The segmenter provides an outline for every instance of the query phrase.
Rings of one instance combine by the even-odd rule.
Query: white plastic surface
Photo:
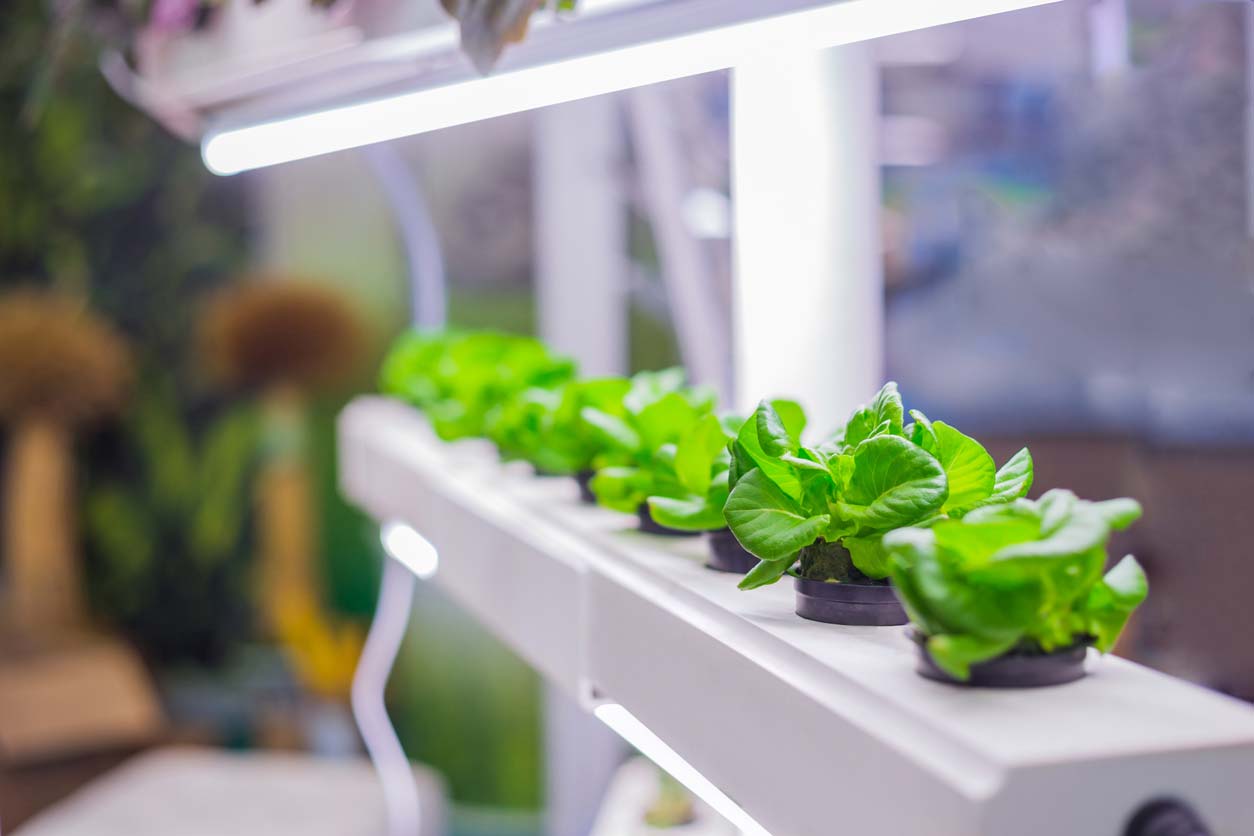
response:
[[[188,747],[169,747],[145,752],[71,794],[16,830],[19,836],[382,836],[385,831],[384,804],[376,774],[367,761],[356,759],[325,759],[290,753],[264,752],[230,752]],[[443,836],[447,835],[445,789],[439,776],[429,769],[415,764],[411,770],[423,812],[413,836]]]

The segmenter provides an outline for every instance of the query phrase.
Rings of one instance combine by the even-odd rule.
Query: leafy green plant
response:
[[[381,366],[379,377],[380,391],[401,399],[420,409],[424,409],[437,401],[441,396],[443,391],[439,383],[439,364],[450,345],[461,334],[451,330],[435,330],[415,329],[402,334],[394,341]]]
[[[1064,490],[1051,490],[1037,501],[1018,499],[1010,503],[976,509],[960,519],[941,520],[928,528],[903,528],[885,536],[893,583],[914,625],[926,640],[926,650],[939,667],[956,678],[968,679],[971,665],[1011,652],[1038,653],[1091,643],[1104,653],[1112,649],[1130,614],[1145,598],[1149,588],[1141,567],[1130,554],[1103,576],[1111,531],[1126,528],[1142,514],[1139,504],[1129,498],[1089,503]]]
[[[572,475],[593,469],[595,459],[605,449],[604,436],[587,422],[582,413],[585,407],[620,418],[624,415],[623,399],[632,384],[627,378],[609,377],[569,382],[555,389],[532,387],[517,393],[494,412],[489,429],[489,436],[507,458],[522,458],[542,472],[561,475]]]
[[[649,512],[654,521],[668,528],[689,531],[708,531],[724,528],[723,509],[730,491],[728,477],[731,459],[727,447],[741,421],[734,417],[722,418],[709,412],[687,429],[675,444],[674,456],[657,456],[649,463],[652,468],[661,470],[652,481],[654,492],[647,497]]]
[[[725,519],[740,543],[762,561],[741,581],[740,588],[751,589],[777,581],[800,560],[801,575],[815,580],[842,582],[879,582],[890,574],[882,536],[895,529],[963,515],[983,506],[1011,501],[1026,494],[1032,482],[1032,459],[1025,447],[997,471],[990,455],[978,442],[941,421],[932,422],[918,410],[911,410],[909,424],[895,383],[887,382],[871,403],[857,410],[839,432],[816,447],[802,444],[800,412],[763,402],[732,443],[731,491],[724,510]]]
[[[544,344],[534,338],[489,331],[470,332],[415,332],[400,339],[385,360],[380,380],[382,391],[402,398],[424,410],[438,436],[445,440],[488,435],[495,412],[516,393],[533,388],[552,388],[568,381],[575,375],[574,361],[552,355]]]
[[[260,455],[260,427],[254,410],[244,407],[229,408],[197,431],[190,428],[173,395],[172,387],[152,386],[139,395],[128,418],[127,437],[133,444],[129,460],[92,485],[85,502],[85,522],[90,587],[95,608],[122,628],[153,658],[160,661],[216,661],[249,632],[249,541],[250,487]]]
[[[650,495],[647,500],[651,517],[661,525],[678,530],[693,531],[712,531],[727,528],[723,513],[731,488],[730,479],[733,447],[738,443],[738,436],[748,422],[734,416],[718,417],[712,414],[706,416],[689,430],[677,443],[673,469],[676,478],[658,480],[659,489],[671,492]],[[804,411],[794,401],[774,400],[770,406],[780,415],[786,415],[798,437],[805,424]]]
[[[597,472],[590,485],[600,505],[634,514],[651,495],[674,496],[683,489],[676,470],[677,446],[681,439],[693,432],[712,411],[715,403],[714,393],[706,389],[685,387],[682,369],[637,373],[620,402],[621,415],[590,406],[581,409],[581,417],[600,437],[604,450],[594,458]]]

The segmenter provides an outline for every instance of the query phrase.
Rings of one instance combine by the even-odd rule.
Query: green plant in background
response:
[[[914,625],[926,640],[927,652],[942,670],[965,681],[972,665],[1010,652],[1041,653],[1090,642],[1104,653],[1112,649],[1131,613],[1145,598],[1149,588],[1141,567],[1130,554],[1103,576],[1111,531],[1125,528],[1141,516],[1140,506],[1130,498],[1088,503],[1066,490],[1051,490],[1037,501],[1018,499],[1010,503],[973,510],[963,518],[938,521],[929,528],[904,528],[885,536],[892,579]]]
[[[648,496],[649,511],[655,521],[668,528],[687,531],[713,531],[728,527],[723,512],[730,492],[732,455],[735,448],[744,446],[739,437],[743,432],[756,445],[756,430],[745,430],[755,419],[745,421],[735,416],[716,417],[710,414],[684,435],[676,445],[675,468],[676,481],[663,483],[663,487],[671,489],[673,493]],[[792,434],[799,438],[806,421],[804,412],[797,402],[782,399],[769,402],[778,415],[783,416]]]
[[[449,346],[461,333],[453,330],[433,330],[415,329],[404,333],[396,338],[382,363],[379,376],[379,387],[381,392],[398,398],[420,409],[424,409],[437,401],[443,394],[443,389],[439,383],[439,365]]]
[[[991,457],[978,442],[941,421],[932,422],[915,409],[909,412],[914,421],[905,425],[903,405],[895,383],[890,382],[832,438],[814,447],[801,443],[798,416],[789,409],[782,413],[765,401],[742,429],[732,447],[731,492],[724,510],[726,521],[742,545],[762,561],[739,584],[746,590],[775,582],[800,559],[800,575],[811,579],[840,582],[882,582],[890,573],[882,536],[893,529],[962,515],[980,507],[1022,497],[1032,485],[1032,461],[1024,448],[998,471]]]
[[[693,797],[681,783],[664,770],[657,768],[658,787],[656,796],[644,814],[643,821],[649,828],[658,829],[681,828],[694,822],[695,816]]]
[[[413,628],[398,658],[392,681],[395,691],[392,714],[408,755],[438,768],[448,782],[452,797],[461,805],[498,806],[518,810],[539,808],[543,801],[542,725],[542,693],[539,675],[497,640],[478,622],[447,597],[427,585],[419,585],[413,610]],[[501,826],[477,828],[463,827],[455,812],[453,833],[499,834],[520,832]]]
[[[541,472],[559,475],[572,475],[592,470],[596,457],[604,451],[603,435],[589,424],[582,411],[586,408],[618,417],[624,416],[623,399],[632,384],[627,378],[608,377],[569,382],[555,389],[533,387],[516,394],[494,412],[488,434],[506,458],[521,458],[531,463]]]
[[[647,496],[649,512],[654,521],[668,528],[687,531],[708,531],[724,528],[723,508],[729,493],[728,475],[731,462],[728,445],[742,421],[734,416],[721,417],[709,412],[687,429],[675,444],[674,456],[658,456],[651,463],[652,469],[661,470],[652,481],[654,492]]]
[[[621,401],[621,416],[592,407],[582,409],[583,419],[600,434],[605,449],[596,459],[596,474],[590,485],[600,505],[634,514],[653,495],[674,495],[682,490],[676,468],[677,442],[697,429],[703,418],[711,414],[715,404],[714,392],[701,387],[685,387],[683,370],[678,368],[636,374]]]
[[[259,429],[254,410],[232,406],[210,420],[199,433],[191,429],[169,384],[150,386],[135,400],[126,425],[132,460],[110,469],[111,474],[89,488],[85,509],[96,608],[119,626],[152,658],[164,662],[191,660],[210,662],[220,660],[233,644],[247,636],[251,627],[248,600],[250,562],[248,552],[251,483],[259,452]]]
[[[242,183],[215,177],[205,170],[195,149],[171,136],[154,121],[116,96],[106,84],[97,65],[102,44],[120,43],[138,20],[128,2],[50,4],[39,0],[14,0],[0,5],[0,177],[0,283],[49,285],[84,298],[125,332],[141,363],[164,368],[186,354],[198,291],[220,284],[221,277],[241,268],[247,256],[248,217]]]
[[[488,436],[494,412],[517,393],[533,388],[554,388],[573,378],[576,369],[572,360],[552,355],[543,343],[533,338],[490,331],[450,332],[417,333],[399,341],[386,358],[380,380],[382,391],[402,398],[424,410],[438,436],[444,440]]]
[[[112,93],[99,71],[99,50],[106,44],[121,45],[146,11],[126,2],[47,3],[42,0],[14,0],[0,5],[0,261],[0,286],[41,286],[80,299],[123,331],[141,368],[184,368],[199,294],[242,266],[247,256],[247,215],[242,184],[214,177],[205,170],[197,152]],[[199,588],[175,571],[185,558],[174,551],[193,539],[177,532],[145,530],[131,504],[148,495],[151,477],[143,469],[118,466],[109,458],[112,445],[138,451],[151,442],[137,406],[121,434],[86,439],[84,472],[89,483],[109,482],[111,494],[90,497],[97,510],[84,509],[84,518],[110,516],[98,507],[111,504],[119,509],[115,522],[85,526],[86,545],[91,597],[111,616],[151,638],[154,652],[182,655],[176,647],[200,647],[193,655],[208,657],[222,641],[210,634],[213,620],[234,618],[225,588],[241,582],[230,572],[216,573]],[[177,387],[160,396],[169,419],[190,434],[189,401],[173,394],[191,387]],[[150,605],[155,595],[168,601],[169,629]],[[222,559],[234,568],[247,559],[242,550]],[[146,580],[137,573],[149,566],[161,576]],[[201,605],[192,598],[202,592],[218,603]],[[206,631],[195,637],[177,634],[183,627]],[[134,554],[123,554],[127,541],[136,545]]]

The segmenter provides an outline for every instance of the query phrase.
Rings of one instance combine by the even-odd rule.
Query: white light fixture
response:
[[[917,0],[846,0],[813,5],[794,3],[791,11],[632,44],[628,19],[621,22],[628,39],[624,46],[540,61],[496,74],[267,121],[220,127],[204,136],[201,153],[208,169],[223,175],[384,141],[497,116],[730,67],[757,56],[820,49],[1050,2],[1056,0],[949,0],[922,4]]]
[[[430,542],[409,525],[399,521],[389,521],[382,526],[380,536],[381,542],[386,552],[420,578],[426,579],[434,576],[438,568],[438,552]]]
[[[771,836],[768,832],[742,808],[664,742],[624,707],[616,703],[604,703],[594,708],[594,715],[650,760],[673,777],[736,827],[746,836]]]

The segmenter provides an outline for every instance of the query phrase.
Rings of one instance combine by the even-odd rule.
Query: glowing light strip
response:
[[[388,554],[420,578],[427,579],[435,575],[439,564],[438,552],[430,542],[409,525],[398,521],[389,521],[382,526],[380,535],[381,543]]]
[[[823,48],[1053,2],[1058,0],[947,0],[941,3],[912,0],[846,0],[808,9],[563,59],[446,85],[210,133],[202,141],[202,156],[208,169],[223,175],[356,147],[558,103],[731,67],[755,55]]]
[[[747,836],[771,836],[760,824],[621,705],[614,703],[604,703],[594,709],[595,716],[658,766],[669,774],[730,822]]]

